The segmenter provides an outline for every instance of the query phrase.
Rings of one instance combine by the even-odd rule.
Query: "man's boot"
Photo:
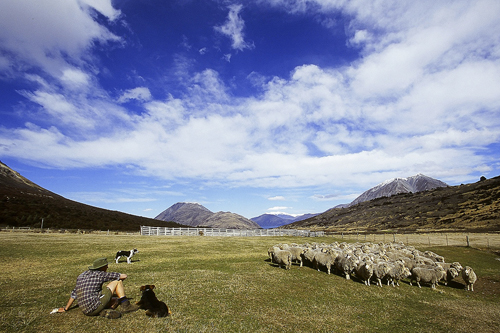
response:
[[[121,302],[119,309],[121,313],[125,313],[137,311],[139,308],[139,306],[131,303],[130,302],[128,299],[125,299],[125,300]]]
[[[109,309],[105,309],[98,314],[102,317],[104,317],[110,319],[117,319],[121,317],[121,313],[115,310]]]

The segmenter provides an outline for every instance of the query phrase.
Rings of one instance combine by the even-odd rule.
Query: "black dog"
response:
[[[123,256],[127,258],[127,263],[130,264],[133,255],[139,252],[137,249],[132,249],[134,250],[126,251],[118,251],[115,257],[115,262],[118,264],[120,258]]]
[[[142,292],[141,300],[136,303],[142,309],[146,309],[146,315],[153,317],[163,317],[167,316],[171,314],[171,312],[167,305],[163,302],[158,300],[153,290],[155,287],[155,285],[147,285],[139,287]]]

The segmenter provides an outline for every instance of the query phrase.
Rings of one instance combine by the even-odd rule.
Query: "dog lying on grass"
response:
[[[140,287],[140,291],[142,292],[141,300],[135,303],[140,306],[140,309],[146,309],[146,315],[153,317],[163,317],[167,316],[171,314],[171,312],[167,305],[163,302],[158,300],[152,289],[155,289],[155,285],[145,285]]]

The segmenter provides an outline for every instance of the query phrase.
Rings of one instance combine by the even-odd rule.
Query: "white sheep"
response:
[[[317,248],[317,249],[310,248],[306,248],[302,254],[301,253],[302,260],[311,265],[312,265],[314,260],[314,256],[318,253],[321,252],[321,249]]]
[[[386,277],[387,281],[387,285],[392,284],[393,287],[395,287],[395,282],[398,287],[399,285],[399,281],[408,277],[412,275],[409,269],[405,266],[403,261],[401,260],[402,261],[397,261],[390,264],[389,265],[390,268],[388,272],[385,277]]]
[[[277,247],[275,247],[272,256],[272,261],[277,264],[278,264],[281,269],[282,264],[283,265],[285,266],[285,269],[289,270],[291,266],[291,261],[292,255],[290,251],[286,250],[282,250]]]
[[[373,264],[373,273],[372,277],[376,280],[376,285],[382,287],[382,280],[388,273],[390,269],[389,264],[385,261],[380,261]]]
[[[439,263],[439,264],[446,272],[446,278],[444,284],[447,285],[447,283],[451,282],[454,278],[458,277],[463,269],[462,265],[458,262],[455,262],[451,263]],[[452,269],[453,267],[453,271],[449,271]]]
[[[339,272],[344,275],[346,279],[350,279],[350,274],[351,274],[358,263],[358,261],[353,255],[342,253],[337,258],[335,262],[335,266]]]
[[[301,268],[303,265],[303,259],[302,254],[304,253],[305,249],[302,247],[297,246],[293,246],[287,249],[290,251],[292,255],[292,261],[299,262]]]
[[[410,284],[411,286],[413,281],[416,281],[420,289],[421,287],[420,282],[427,283],[431,284],[431,289],[435,289],[439,280],[442,278],[444,271],[442,267],[438,266],[434,269],[430,269],[419,267],[414,267],[411,272]]]
[[[338,252],[337,252],[333,250],[327,250],[327,252],[320,252],[316,253],[313,259],[313,266],[319,271],[320,271],[320,267],[326,267],[328,274],[330,274],[331,268],[333,266],[338,255]]]
[[[473,291],[473,284],[477,281],[477,277],[474,271],[471,267],[467,266],[466,266],[464,270],[462,272],[462,277],[466,284],[467,291],[468,290]]]
[[[368,261],[364,262],[360,262],[355,269],[355,275],[364,281],[365,285],[370,286],[370,280],[372,276],[374,271],[373,267],[373,263],[371,261]]]

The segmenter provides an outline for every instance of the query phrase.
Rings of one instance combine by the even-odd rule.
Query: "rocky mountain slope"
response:
[[[226,229],[256,229],[261,227],[258,224],[240,215],[229,212],[221,212],[213,213],[205,207],[197,203],[176,203],[158,215],[155,219],[163,221],[173,221],[185,225],[195,227],[228,228]]]
[[[379,231],[404,232],[438,230],[463,231],[500,231],[500,176],[495,178],[481,180],[475,183],[456,186],[438,187],[431,190],[414,193],[404,193],[362,202],[345,208],[334,208],[312,218],[283,226],[283,228],[291,228],[332,231],[367,231],[374,232]]]
[[[418,173],[417,175],[406,178],[397,178],[386,181],[364,192],[349,204],[348,206],[352,206],[359,203],[383,197],[387,197],[398,194],[405,193],[414,193],[431,190],[435,188],[444,187],[448,186],[447,184],[439,180]]]
[[[44,222],[44,229],[71,229],[90,230],[139,231],[141,225],[172,227],[181,227],[176,223],[159,221],[152,219],[99,208],[72,201],[45,189],[27,179],[0,161],[0,226],[41,228],[42,218]]]

